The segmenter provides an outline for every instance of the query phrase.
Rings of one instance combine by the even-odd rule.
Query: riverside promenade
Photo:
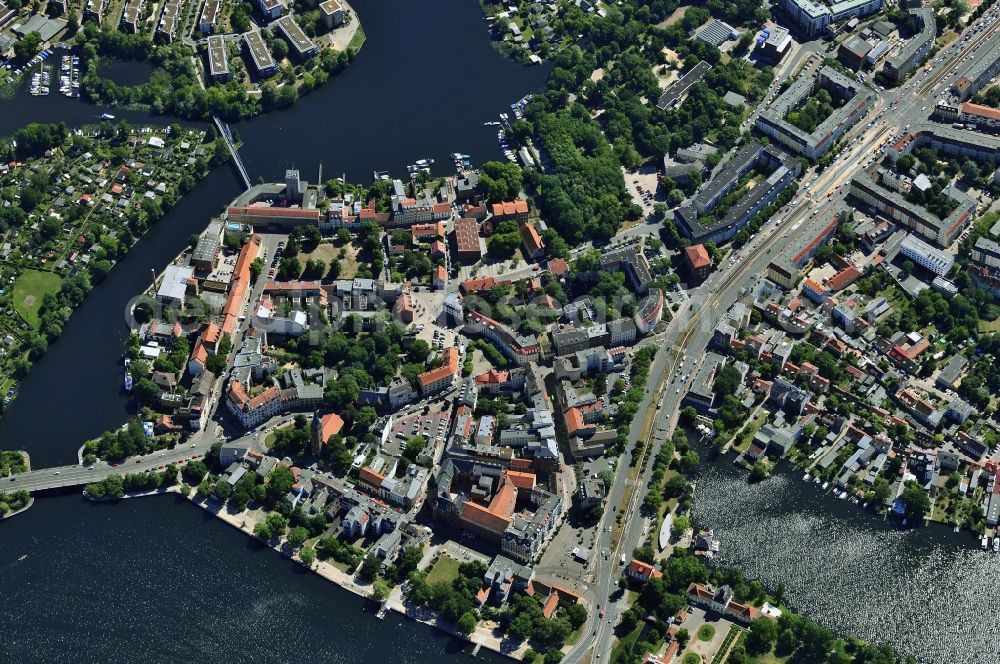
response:
[[[217,501],[210,499],[201,499],[193,489],[186,498],[193,504],[207,511],[226,523],[238,529],[251,538],[304,566],[325,579],[358,596],[377,602],[373,597],[371,584],[363,584],[356,581],[353,575],[347,573],[328,562],[317,559],[311,566],[307,566],[283,544],[266,541],[254,534],[253,528],[265,516],[263,512],[249,510],[233,515],[218,505]],[[469,636],[461,635],[454,626],[438,619],[435,613],[422,607],[417,607],[405,602],[400,586],[394,586],[384,604],[385,608],[415,621],[420,622],[469,643],[518,660],[528,648],[527,643],[521,643],[512,648],[497,632],[499,625],[490,621],[481,621]],[[181,494],[180,487],[176,486],[165,491]]]

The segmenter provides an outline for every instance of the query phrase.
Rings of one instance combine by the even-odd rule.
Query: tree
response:
[[[460,633],[467,636],[472,633],[476,626],[477,621],[474,615],[471,611],[465,611],[460,618],[457,624],[457,628]]]
[[[523,183],[523,176],[520,167],[515,164],[497,161],[486,161],[481,168],[479,185],[488,201],[493,202],[513,199],[520,193]]]
[[[369,582],[375,579],[381,567],[381,563],[377,556],[370,554],[364,558],[364,560],[358,572],[358,578],[365,582]]]
[[[186,482],[196,485],[200,483],[209,470],[202,460],[194,460],[185,464],[181,472]]]
[[[301,526],[298,526],[291,529],[288,533],[287,540],[292,549],[298,549],[309,538],[309,533],[307,529]]]
[[[18,42],[14,46],[15,57],[21,61],[27,61],[36,55],[40,49],[42,42],[40,34],[34,31],[28,33]]]
[[[232,486],[227,481],[221,480],[215,484],[215,493],[217,498],[223,502],[227,500],[232,493]]]
[[[265,541],[270,541],[273,535],[271,530],[265,520],[257,523],[254,528],[254,535]]]
[[[779,630],[777,622],[768,618],[760,618],[751,624],[746,643],[747,650],[751,653],[757,655],[763,654],[770,651],[772,645],[777,641]]]
[[[299,551],[299,558],[307,567],[311,567],[314,562],[316,558],[316,551],[314,547],[305,547]]]
[[[926,514],[930,510],[931,506],[929,498],[926,491],[920,485],[913,481],[909,481],[904,488],[901,497],[906,505],[908,514],[921,522]]]
[[[249,266],[252,281],[256,281],[263,270],[265,266],[263,261],[260,257],[256,257],[251,263],[250,268]]]
[[[675,638],[680,646],[681,651],[684,648],[690,639],[690,634],[686,628],[681,628],[675,633]]]
[[[389,596],[391,589],[388,582],[384,579],[377,579],[373,585],[373,596],[377,601],[382,602],[386,600]]]

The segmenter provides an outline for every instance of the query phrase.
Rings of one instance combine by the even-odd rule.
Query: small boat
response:
[[[988,548],[989,542],[988,538],[984,536],[981,541],[981,546],[984,551]]]
[[[28,556],[28,554],[22,554],[18,559],[18,561],[22,561],[26,559]]]
[[[867,509],[869,504],[867,501],[865,502],[862,504],[863,509]]]
[[[996,552],[1000,552],[1000,536],[996,537],[994,537],[993,542],[993,551]]]
[[[828,482],[824,482],[822,486],[822,490],[827,490],[829,486],[829,482],[827,481]]]
[[[804,481],[808,482],[811,478],[810,472],[809,474],[808,472],[804,475],[803,480]]]
[[[960,528],[961,527],[957,524],[956,523],[953,529],[953,532],[959,532]]]
[[[100,116],[102,120],[114,120],[116,116],[109,113],[104,113]]]
[[[820,477],[818,476],[817,475],[814,479],[814,483],[818,485],[821,481]]]
[[[124,389],[129,393],[132,389],[133,385],[133,379],[130,373],[126,372],[124,376]]]

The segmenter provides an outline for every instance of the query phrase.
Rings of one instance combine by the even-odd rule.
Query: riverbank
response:
[[[34,496],[30,496],[24,506],[15,510],[0,515],[0,521],[7,519],[27,511],[34,503]],[[31,462],[29,452],[22,450],[17,450],[23,459],[27,470],[23,472],[31,472]]]
[[[293,552],[281,542],[276,544],[265,540],[254,534],[253,529],[258,521],[249,510],[236,514],[231,514],[210,499],[201,499],[193,489],[186,497],[190,502],[235,528],[262,545],[272,549],[325,579],[361,598],[375,602],[371,584],[359,584],[352,576],[328,562],[317,559],[312,565],[307,565]],[[450,636],[465,641],[474,646],[483,648],[518,661],[529,646],[524,642],[515,649],[504,648],[503,640],[495,634],[496,624],[491,622],[480,623],[469,637],[459,633],[455,626],[443,622],[431,611],[408,604],[403,597],[399,586],[394,586],[383,607],[409,619],[437,629]],[[182,494],[178,485],[161,491]]]

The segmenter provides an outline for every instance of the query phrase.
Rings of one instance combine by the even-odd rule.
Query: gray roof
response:
[[[676,82],[664,91],[657,103],[658,108],[665,109],[675,105],[688,91],[693,85],[701,80],[707,72],[711,69],[711,65],[705,61],[700,61],[690,70],[686,73]]]

